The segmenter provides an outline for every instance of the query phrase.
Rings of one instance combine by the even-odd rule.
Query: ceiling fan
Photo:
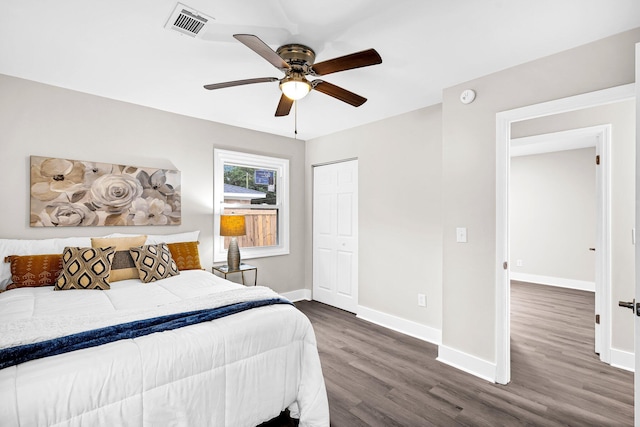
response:
[[[309,91],[313,89],[359,108],[367,99],[340,87],[319,79],[308,81],[306,76],[322,76],[333,73],[382,63],[382,59],[375,49],[370,49],[331,59],[315,64],[315,52],[310,48],[301,44],[289,44],[281,46],[275,51],[255,35],[247,34],[236,34],[232,36],[251,49],[285,74],[284,78],[268,77],[239,80],[205,85],[205,89],[211,90],[249,84],[279,81],[282,94],[274,116],[285,116],[289,114],[294,101],[303,98]]]

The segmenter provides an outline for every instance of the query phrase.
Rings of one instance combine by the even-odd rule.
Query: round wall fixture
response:
[[[476,94],[474,90],[468,89],[462,92],[460,96],[460,101],[464,104],[468,104],[474,101]]]

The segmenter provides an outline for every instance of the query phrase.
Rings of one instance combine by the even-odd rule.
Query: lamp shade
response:
[[[246,234],[245,220],[245,216],[241,215],[220,215],[220,236],[241,236]]]

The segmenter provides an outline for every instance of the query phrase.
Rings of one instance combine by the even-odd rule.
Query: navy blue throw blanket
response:
[[[140,320],[87,331],[45,341],[8,348],[0,350],[0,369],[26,362],[32,360],[96,346],[119,340],[129,339],[178,328],[224,317],[253,308],[276,304],[292,304],[287,300],[280,298],[273,298],[233,304],[221,307],[167,315],[153,318]]]

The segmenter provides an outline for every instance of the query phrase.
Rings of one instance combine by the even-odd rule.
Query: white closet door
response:
[[[356,160],[314,167],[313,196],[313,299],[356,314],[358,303],[358,164]]]

